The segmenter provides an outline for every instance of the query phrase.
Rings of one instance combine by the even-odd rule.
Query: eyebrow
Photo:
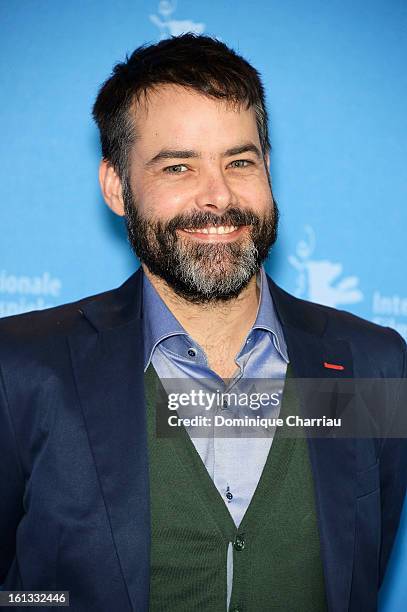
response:
[[[250,142],[249,142],[238,146],[231,148],[224,152],[223,156],[228,157],[242,154],[248,152],[252,152],[260,159],[262,156],[257,146]]]
[[[171,159],[180,159],[201,158],[201,154],[193,150],[183,150],[163,149],[150,160],[146,164],[146,166],[152,166],[162,160]],[[222,157],[229,157],[249,152],[254,153],[260,160],[261,154],[257,146],[250,142],[227,149],[222,155]]]
[[[149,166],[153,165],[162,160],[169,159],[180,159],[197,158],[202,157],[196,151],[190,150],[176,150],[166,149],[162,150],[152,158],[152,159],[148,161],[146,165]]]

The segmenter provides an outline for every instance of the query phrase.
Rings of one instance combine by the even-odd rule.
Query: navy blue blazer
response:
[[[142,276],[139,269],[121,288],[71,304],[0,320],[0,581],[7,590],[70,590],[71,612],[147,612],[149,597],[150,510],[146,422],[143,382],[143,349],[141,327]],[[407,454],[405,439],[308,439],[314,481],[318,522],[329,612],[373,612],[397,529],[406,488]],[[267,279],[283,329],[294,374],[298,377],[398,377],[406,377],[406,344],[396,332],[372,324],[347,313],[296,299]],[[343,372],[323,369],[324,361],[345,365]]]

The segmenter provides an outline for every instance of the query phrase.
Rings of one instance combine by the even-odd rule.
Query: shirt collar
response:
[[[260,273],[260,295],[258,311],[255,322],[252,329],[262,329],[270,332],[273,336],[273,341],[276,349],[288,364],[289,361],[286,344],[281,325],[276,312],[270,291],[264,266],[261,266]]]
[[[143,272],[143,327],[145,352],[144,359],[145,371],[150,363],[154,351],[158,344],[167,338],[178,335],[184,335],[186,340],[189,338],[188,334],[163,301],[149,279]],[[276,349],[287,363],[289,362],[286,345],[281,326],[276,313],[270,292],[264,267],[262,265],[257,280],[260,291],[259,305],[255,322],[250,333],[255,329],[266,330],[272,334],[274,344]]]
[[[179,322],[166,305],[144,272],[143,273],[143,322],[144,344],[144,369],[146,370],[151,361],[152,355],[157,345],[165,339],[171,336],[182,335],[188,337],[187,333]]]

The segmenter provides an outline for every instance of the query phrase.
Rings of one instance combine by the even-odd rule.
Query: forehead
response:
[[[237,104],[230,101],[220,100],[204,95],[191,89],[176,85],[164,84],[151,89],[135,103],[131,111],[136,129],[136,144],[151,149],[164,144],[173,146],[181,144],[185,147],[196,146],[198,142],[203,147],[210,145],[215,149],[233,145],[233,141],[240,141],[244,138],[253,140],[256,144],[260,144],[258,135],[255,112],[252,108],[247,109],[245,104]]]

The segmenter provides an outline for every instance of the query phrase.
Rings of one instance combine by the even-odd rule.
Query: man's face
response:
[[[162,278],[180,295],[191,302],[202,303],[218,300],[225,301],[237,296],[260,267],[276,237],[277,209],[273,202],[267,170],[262,156],[254,111],[236,107],[178,86],[162,85],[150,93],[146,101],[137,107],[136,140],[130,153],[128,180],[124,185],[123,192],[129,239],[136,254],[152,273]]]

